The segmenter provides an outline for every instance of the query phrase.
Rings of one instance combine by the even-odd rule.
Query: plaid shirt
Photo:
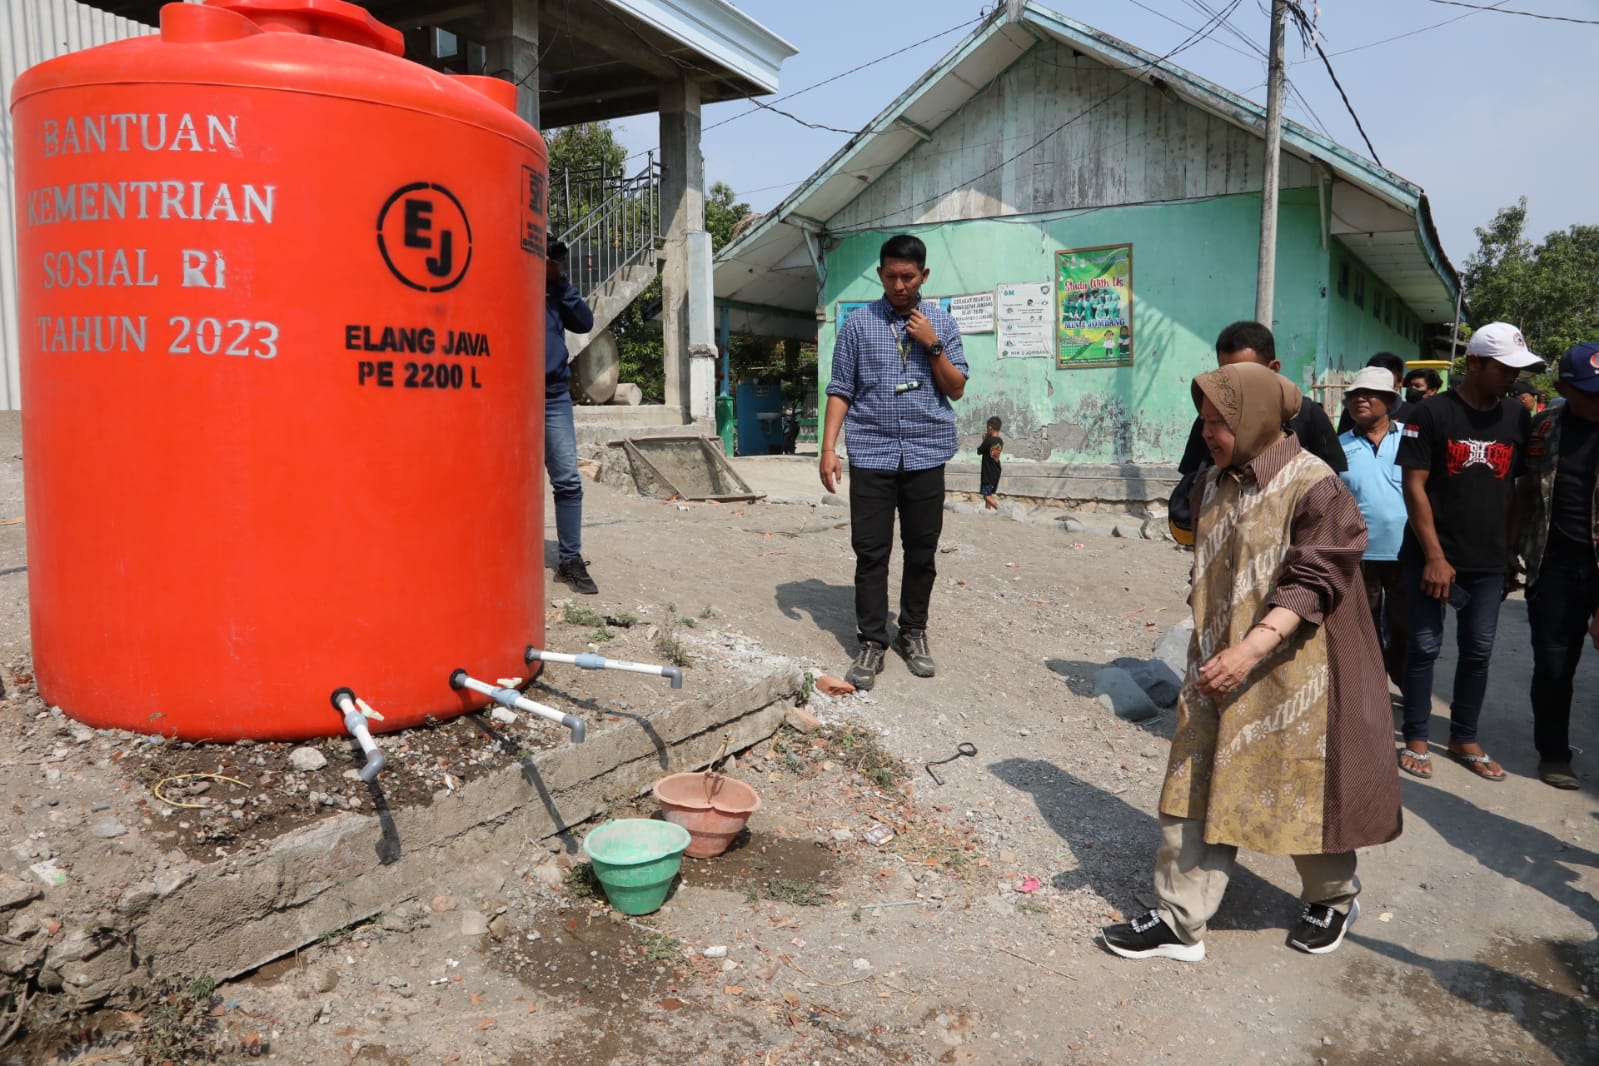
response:
[[[850,314],[841,327],[833,354],[832,375],[825,394],[842,398],[849,405],[844,425],[850,466],[869,470],[910,472],[930,469],[947,463],[957,450],[955,415],[949,400],[937,389],[924,346],[906,336],[906,317],[894,312],[884,297]],[[964,376],[970,377],[958,327],[952,316],[933,302],[923,300],[919,307],[944,345],[944,356]],[[895,385],[917,381],[917,388],[896,393]]]

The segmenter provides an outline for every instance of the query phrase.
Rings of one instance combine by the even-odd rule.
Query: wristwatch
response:
[[[930,357],[938,357],[943,355],[945,350],[941,341],[936,341],[928,347],[927,350]]]

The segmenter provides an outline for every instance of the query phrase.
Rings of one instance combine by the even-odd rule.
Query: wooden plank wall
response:
[[[911,224],[1259,193],[1262,184],[1263,142],[1256,135],[1052,42],[1041,42],[936,129],[932,141],[920,144],[829,221],[830,230],[887,229]],[[1314,187],[1314,172],[1305,161],[1288,155],[1283,162],[1281,186]]]

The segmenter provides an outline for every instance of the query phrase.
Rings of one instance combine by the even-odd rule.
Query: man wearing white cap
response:
[[[1459,384],[1412,409],[1402,432],[1397,464],[1404,468],[1404,493],[1409,522],[1400,554],[1402,578],[1409,600],[1410,634],[1404,669],[1404,746],[1399,753],[1399,768],[1415,777],[1433,776],[1428,738],[1434,663],[1441,649],[1445,603],[1455,607],[1459,653],[1454,682],[1448,755],[1485,781],[1502,781],[1505,771],[1485,753],[1476,735],[1512,547],[1509,526],[1516,477],[1521,473],[1530,422],[1529,411],[1506,395],[1522,370],[1543,365],[1514,325],[1496,321],[1475,331],[1467,347],[1465,376]]]
[[[1347,462],[1347,470],[1339,474],[1354,496],[1369,533],[1361,565],[1366,595],[1382,648],[1386,673],[1395,686],[1402,686],[1402,670],[1408,637],[1408,602],[1402,586],[1399,555],[1407,520],[1402,484],[1402,469],[1396,463],[1403,425],[1389,416],[1400,401],[1393,372],[1384,365],[1369,365],[1358,372],[1346,388],[1343,399],[1352,427],[1338,437]]]

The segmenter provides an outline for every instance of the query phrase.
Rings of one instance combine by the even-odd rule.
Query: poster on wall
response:
[[[941,299],[940,303],[954,318],[963,336],[995,332],[995,292],[980,292],[958,295]]]
[[[1133,364],[1132,244],[1062,250],[1057,253],[1057,369],[1067,369],[1129,366]]]
[[[1047,358],[1053,353],[1054,287],[1049,281],[1001,284],[996,291],[996,350],[998,358]]]

